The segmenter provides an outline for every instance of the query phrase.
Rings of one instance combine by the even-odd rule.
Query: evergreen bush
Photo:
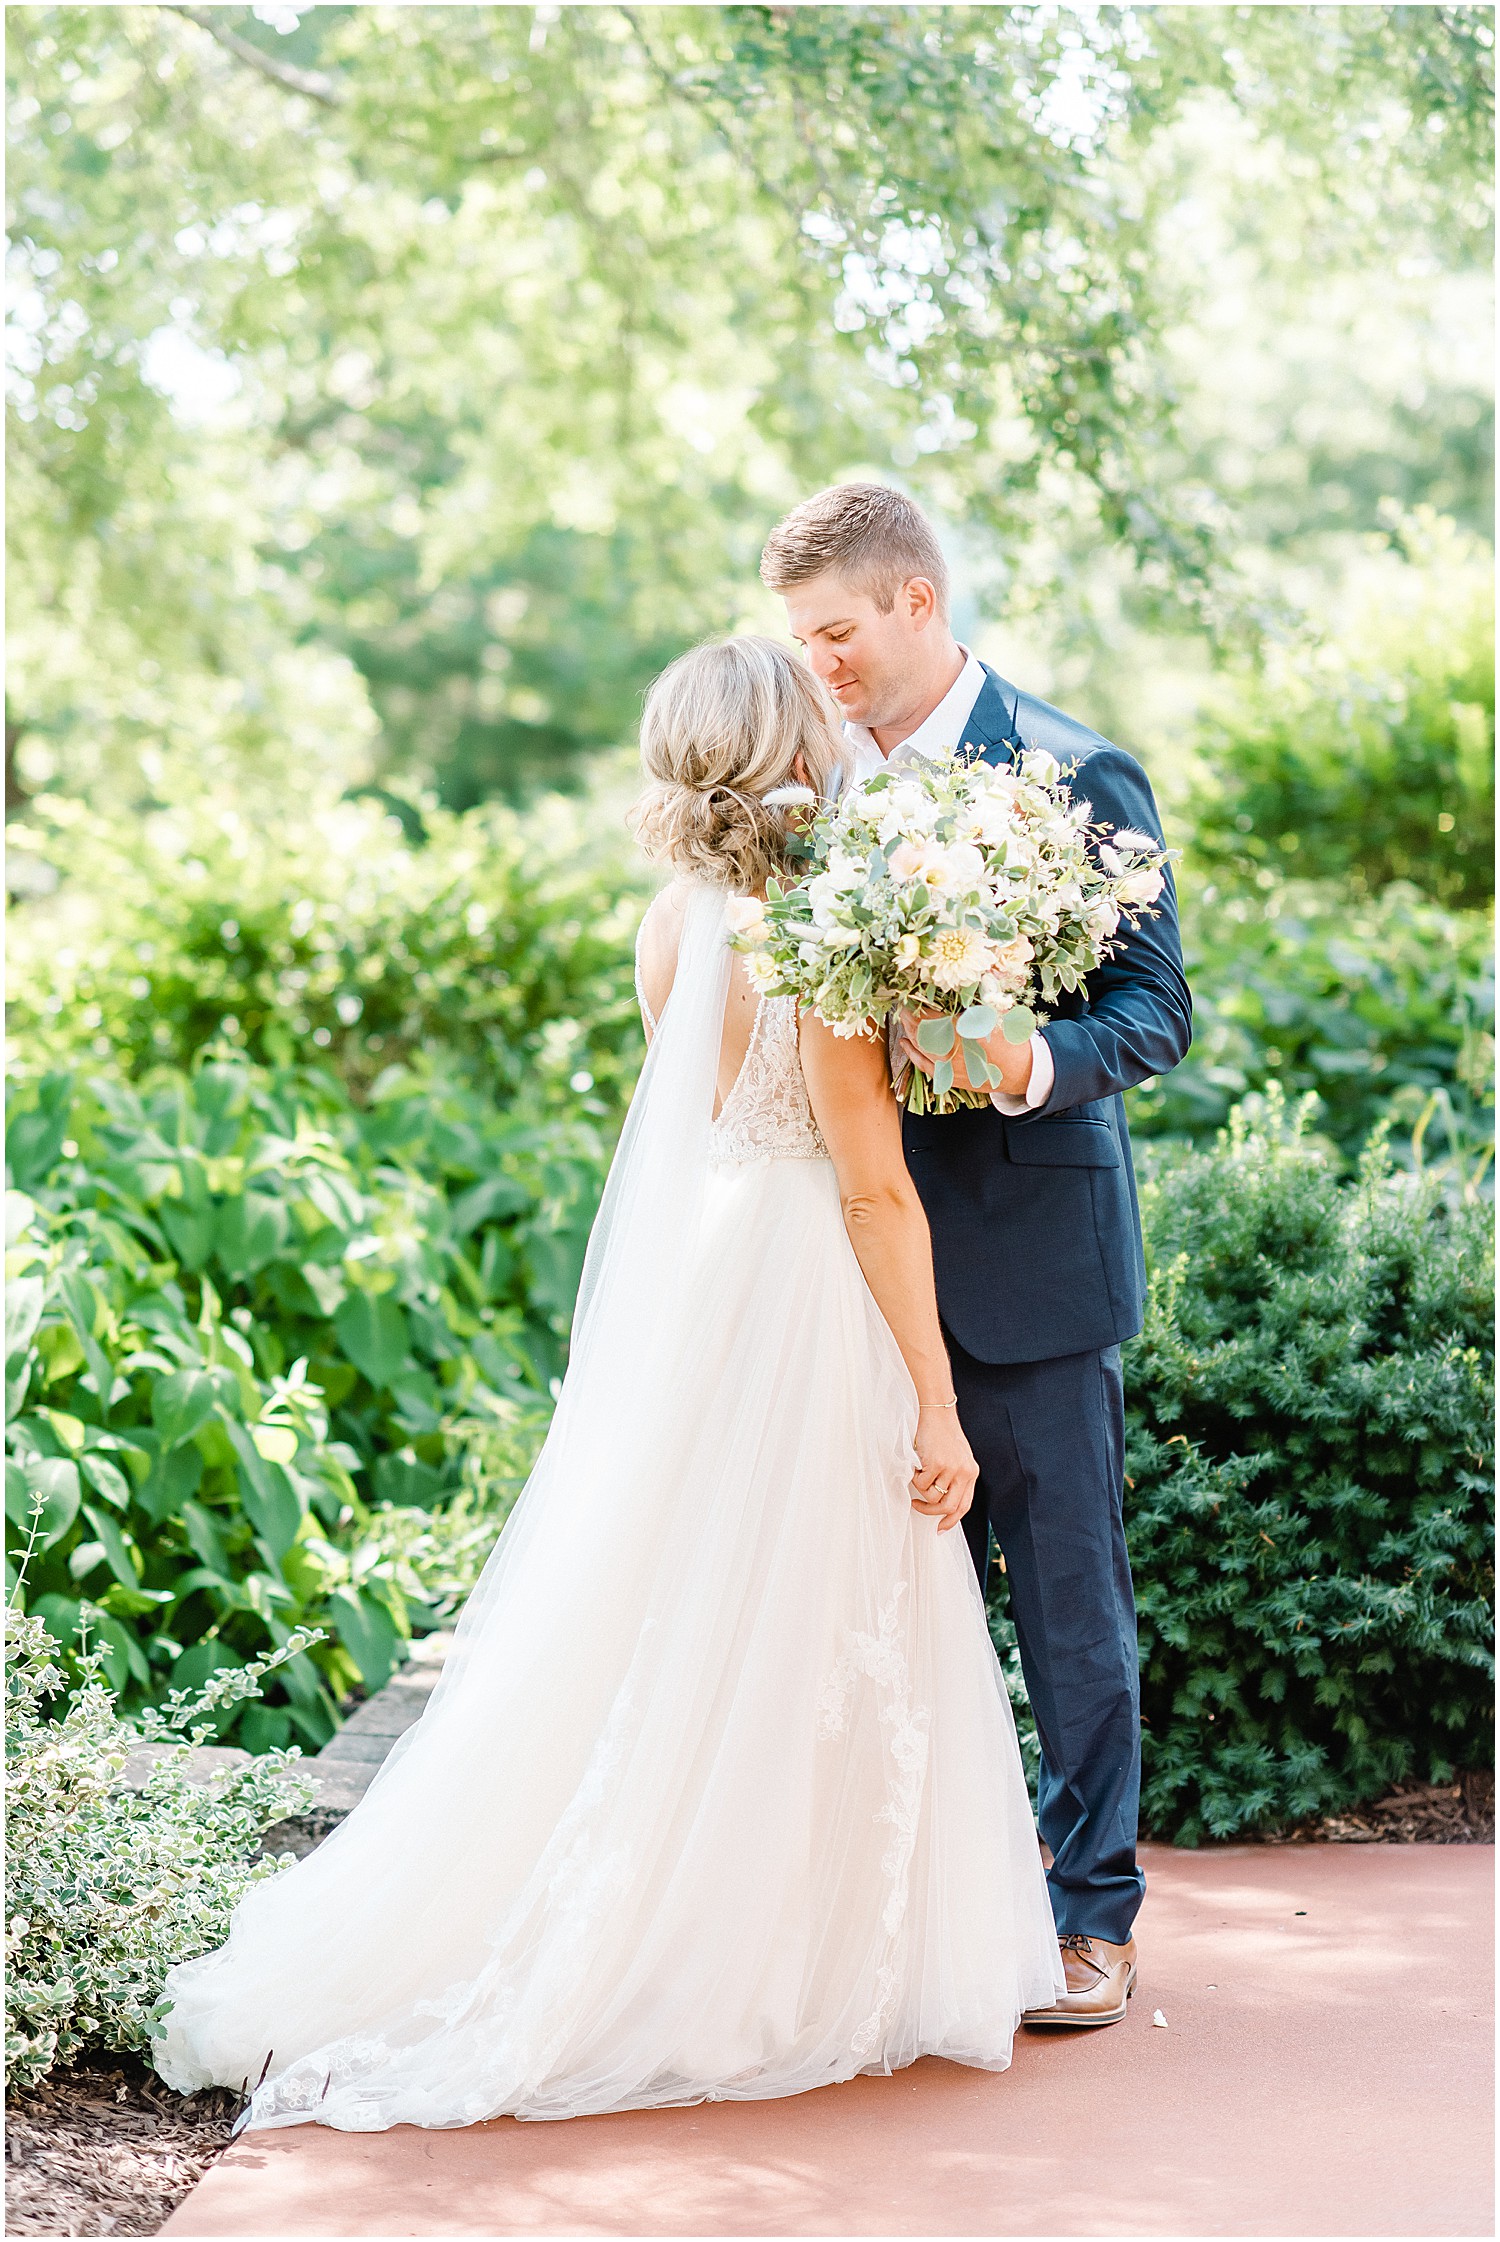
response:
[[[1214,1150],[1161,1152],[1142,1191],[1151,1275],[1147,1327],[1127,1351],[1129,1539],[1140,1607],[1146,1827],[1188,1843],[1294,1821],[1373,1798],[1404,1776],[1446,1782],[1454,1770],[1493,1763],[1492,1209],[1391,1169],[1378,1139],[1353,1185],[1340,1183],[1336,1159],[1305,1131],[1307,1116],[1276,1097],[1240,1113]]]

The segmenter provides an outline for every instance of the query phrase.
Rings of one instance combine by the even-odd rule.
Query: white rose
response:
[[[947,884],[957,888],[969,889],[978,885],[984,874],[985,864],[981,851],[970,843],[960,841],[950,845],[946,851]]]
[[[1013,804],[1010,797],[992,795],[978,801],[974,806],[971,829],[978,840],[990,846],[1003,842],[1012,831],[1014,820]]]
[[[845,898],[839,881],[829,871],[816,876],[809,884],[807,891],[814,921],[824,931]]]
[[[756,897],[730,896],[725,907],[725,918],[730,931],[743,939],[754,941],[764,940],[768,930],[764,903]]]

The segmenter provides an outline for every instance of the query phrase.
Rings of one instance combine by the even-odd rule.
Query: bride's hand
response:
[[[938,1517],[940,1534],[958,1524],[971,1507],[978,1476],[978,1466],[958,1418],[956,1407],[927,1404],[920,1407],[915,1443],[920,1466],[913,1480],[913,1507],[926,1516]]]

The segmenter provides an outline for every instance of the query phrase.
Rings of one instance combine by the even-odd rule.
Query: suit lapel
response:
[[[986,761],[1001,762],[1010,760],[1020,743],[1015,727],[1018,690],[987,665],[982,665],[985,670],[985,681],[964,731],[964,743],[979,746]]]

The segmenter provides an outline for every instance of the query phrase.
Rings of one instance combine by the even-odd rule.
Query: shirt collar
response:
[[[945,748],[955,749],[964,744],[964,734],[986,680],[985,668],[969,648],[959,647],[966,660],[954,685],[918,727],[885,758],[871,732],[861,724],[845,723],[844,732],[862,770],[869,765],[871,756],[878,759],[875,768],[881,763],[897,764],[919,756],[933,756]]]

